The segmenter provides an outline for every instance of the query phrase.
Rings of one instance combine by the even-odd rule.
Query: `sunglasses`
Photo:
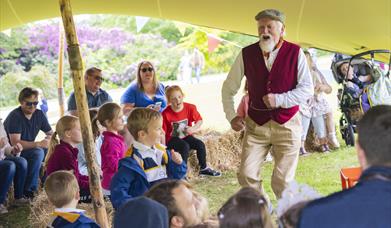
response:
[[[94,77],[95,80],[103,82],[104,80],[104,78],[102,77],[96,76],[98,77]]]
[[[148,71],[151,72],[154,70],[152,67],[147,67],[149,68],[141,68],[141,71],[145,73],[146,72]]]
[[[25,100],[25,105],[30,107],[34,105],[35,106],[37,106],[39,102],[38,101],[34,102],[26,102]]]

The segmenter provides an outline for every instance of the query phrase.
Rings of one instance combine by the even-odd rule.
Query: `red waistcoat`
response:
[[[280,124],[285,123],[293,117],[299,109],[299,105],[289,108],[279,108],[271,110],[268,110],[262,99],[263,96],[269,93],[280,94],[291,90],[295,88],[297,84],[298,64],[298,59],[300,48],[298,45],[284,41],[273,64],[270,73],[265,64],[264,58],[258,42],[246,47],[242,49],[245,75],[248,81],[249,103],[248,116],[259,125],[263,125],[271,119]]]

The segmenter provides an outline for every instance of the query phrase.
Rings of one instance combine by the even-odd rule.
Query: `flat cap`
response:
[[[285,24],[285,15],[281,12],[275,9],[267,9],[260,12],[255,16],[255,20],[258,20],[264,18],[269,18],[273,20],[279,21],[283,24]]]

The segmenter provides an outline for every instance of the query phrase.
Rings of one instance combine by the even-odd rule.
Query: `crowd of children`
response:
[[[121,107],[115,103],[109,102],[104,104],[98,109],[90,109],[90,114],[96,148],[96,160],[101,172],[101,182],[102,190],[117,211],[124,207],[132,208],[128,202],[134,202],[135,206],[140,203],[147,205],[152,204],[147,200],[140,198],[150,190],[152,186],[156,186],[168,179],[177,180],[186,179],[187,163],[190,151],[195,149],[200,167],[199,175],[220,176],[221,173],[207,166],[205,144],[193,135],[200,130],[202,123],[202,118],[195,105],[184,102],[184,93],[178,85],[166,87],[167,106],[162,113],[150,108],[133,108],[128,117],[125,125]],[[92,221],[83,215],[83,211],[76,209],[77,202],[90,202],[89,186],[79,121],[77,117],[71,116],[64,116],[58,121],[55,132],[52,137],[48,154],[46,158],[45,167],[47,178],[45,182],[45,190],[51,203],[56,206],[51,227],[59,227],[66,224],[84,224],[96,226]],[[268,202],[259,192],[251,188],[243,188],[228,200],[219,211],[216,221],[209,220],[208,205],[207,200],[195,191],[191,191],[198,218],[197,223],[205,222],[210,227],[219,222],[224,227],[245,227],[252,226],[271,227]],[[133,138],[132,145],[127,149],[123,138],[120,133],[125,126]],[[245,118],[246,112],[246,95],[238,110]],[[80,166],[84,170],[82,175],[79,170]],[[246,211],[261,212],[251,214]]]

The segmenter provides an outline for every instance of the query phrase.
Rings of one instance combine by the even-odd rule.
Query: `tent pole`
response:
[[[83,140],[89,176],[90,190],[93,201],[93,204],[95,212],[95,217],[98,224],[102,227],[107,228],[109,227],[105,205],[103,198],[97,166],[95,162],[95,146],[93,138],[91,124],[89,116],[85,85],[83,74],[83,67],[82,60],[74,23],[73,18],[70,0],[59,0],[60,8],[63,21],[64,29],[68,47],[67,49],[74,89],[78,114],[82,131]]]
[[[58,61],[58,97],[60,117],[64,116],[64,111],[65,113],[64,106],[64,95],[65,97],[63,86],[63,66],[64,46],[64,33],[61,22],[60,24],[59,22],[59,42]]]

